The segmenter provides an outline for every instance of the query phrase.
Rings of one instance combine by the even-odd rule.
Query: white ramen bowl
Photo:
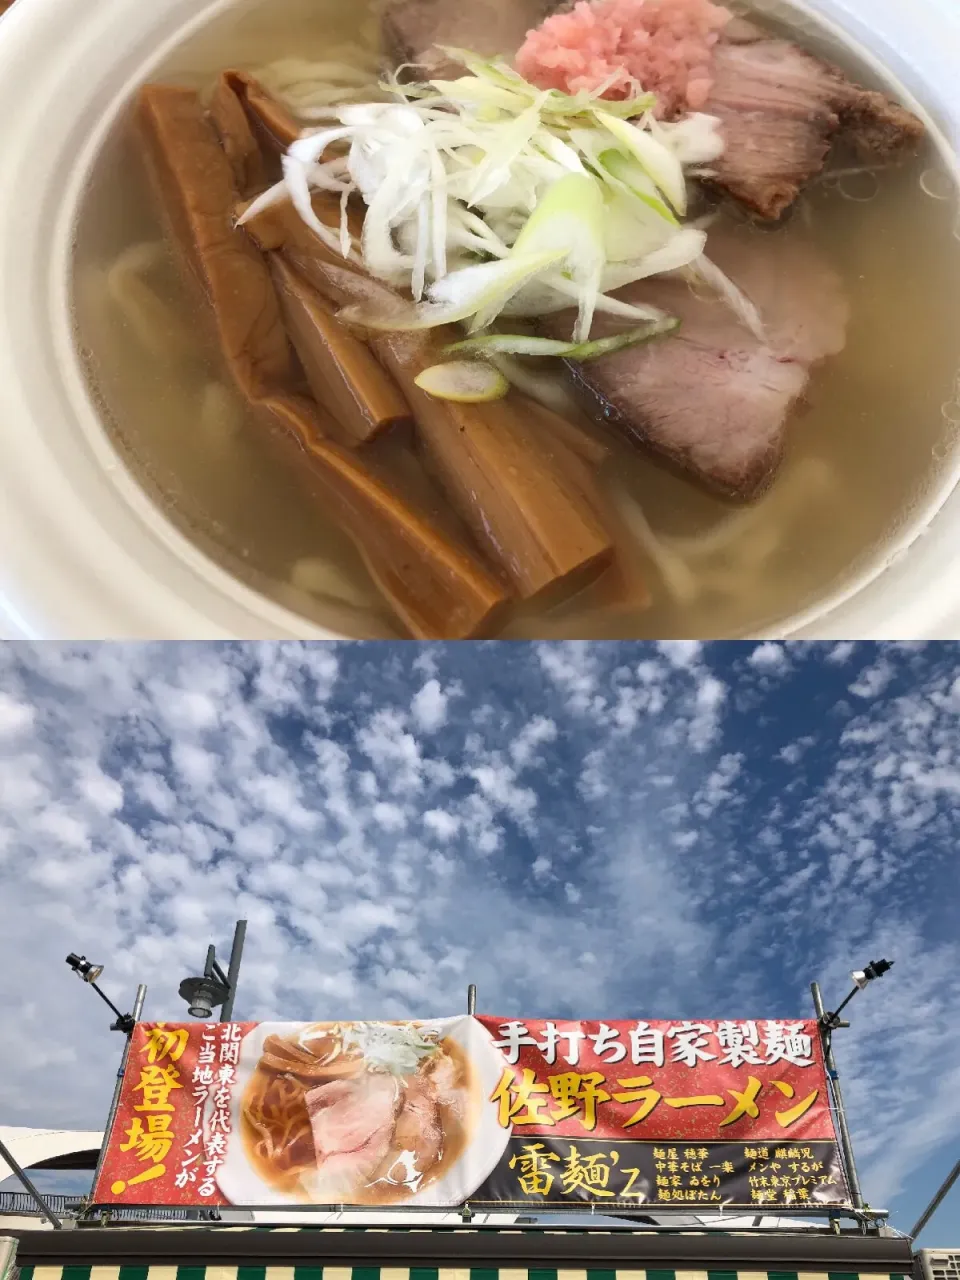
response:
[[[467,1142],[461,1155],[446,1173],[422,1191],[403,1200],[398,1206],[451,1207],[470,1199],[496,1168],[506,1150],[511,1130],[500,1127],[496,1105],[489,1100],[500,1079],[505,1062],[487,1030],[473,1018],[462,1016],[429,1022],[443,1037],[455,1041],[471,1063],[474,1085]],[[232,1130],[223,1164],[217,1174],[218,1187],[233,1206],[291,1206],[291,1198],[265,1180],[251,1163],[240,1132],[243,1097],[261,1057],[266,1038],[271,1035],[289,1036],[296,1025],[305,1030],[310,1024],[280,1023],[259,1023],[243,1038],[231,1111]]]
[[[208,558],[171,524],[124,466],[95,409],[74,347],[68,306],[71,239],[77,204],[99,147],[133,90],[187,33],[233,7],[237,0],[154,0],[146,5],[125,0],[18,0],[0,22],[0,185],[5,194],[0,207],[0,636],[47,638],[320,638],[330,634],[248,588]],[[955,568],[954,549],[960,542],[960,491],[957,474],[945,474],[917,521],[886,545],[883,561],[805,614],[782,623],[778,633],[813,638],[954,638],[960,635],[960,570]],[[839,25],[875,57],[882,74],[892,73],[907,98],[923,99],[932,130],[953,167],[960,148],[960,0],[800,0],[793,7]]]

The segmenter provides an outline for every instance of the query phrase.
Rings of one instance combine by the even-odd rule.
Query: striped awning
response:
[[[103,1265],[21,1266],[18,1280],[910,1280],[905,1275],[890,1272],[718,1271],[659,1269],[633,1269],[465,1268],[397,1267],[288,1266]]]
[[[914,1261],[909,1241],[898,1237],[845,1232],[767,1232],[686,1230],[668,1232],[544,1229],[341,1227],[219,1226],[189,1223],[153,1227],[83,1226],[66,1230],[16,1230],[19,1280],[914,1280]]]

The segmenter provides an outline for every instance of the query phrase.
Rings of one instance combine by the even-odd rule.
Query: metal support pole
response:
[[[959,1160],[911,1232],[911,1237],[915,1240],[919,1235],[960,1177],[960,1162]]]
[[[116,1020],[111,1029],[127,1031],[128,1020],[133,1015],[124,1015],[110,999],[100,988],[95,981],[88,984],[108,1006],[113,1011],[116,1016]]]
[[[239,971],[245,939],[247,920],[240,920],[236,924],[227,976],[228,994],[221,1011],[220,1021],[227,1022],[232,1020]]]
[[[117,1075],[103,1142],[97,1163],[93,1185],[96,1186],[108,1148],[113,1127],[119,1106],[123,1080],[130,1052],[133,1030],[131,1029],[126,1038]],[[132,1016],[134,1027],[140,1020],[147,991],[147,986],[139,984],[133,1007]]]
[[[840,1137],[842,1155],[854,1208],[862,1211],[864,1203],[854,1158],[851,1138],[844,1109],[837,1070],[831,1043],[831,1032],[820,1023],[818,1028],[823,1049]],[[818,982],[812,982],[811,991],[818,1021],[823,1018],[825,1010]]]
[[[63,1223],[50,1209],[28,1176],[20,1166],[4,1143],[0,1140],[0,1155],[37,1205],[43,1215],[55,1229],[63,1229]]]
[[[470,984],[468,988],[467,1005],[467,1009],[468,1015],[473,1016],[476,1014],[477,993],[477,988],[476,984]]]

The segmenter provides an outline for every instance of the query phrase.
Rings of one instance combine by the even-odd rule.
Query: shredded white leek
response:
[[[324,119],[330,126],[303,133],[284,157],[283,180],[249,206],[241,222],[285,198],[328,247],[348,258],[357,248],[348,228],[348,201],[358,195],[365,205],[359,253],[369,273],[413,297],[387,316],[365,307],[349,309],[350,318],[373,328],[416,328],[466,321],[471,334],[488,328],[501,315],[534,317],[576,307],[573,343],[587,343],[596,311],[637,322],[665,320],[658,309],[612,296],[617,289],[651,276],[686,269],[695,271],[743,316],[745,298],[704,256],[706,232],[681,222],[687,207],[687,172],[716,159],[723,147],[716,119],[696,113],[668,125],[654,118],[655,97],[635,84],[633,96],[621,102],[604,99],[601,92],[570,94],[536,89],[505,63],[453,48],[445,51],[464,66],[464,76],[408,85],[389,72],[368,101],[342,101],[366,84],[367,71],[353,73],[336,59],[316,65],[292,59],[265,69],[263,80],[296,106],[302,119]],[[339,233],[318,219],[310,201],[315,190],[338,194],[342,208]]]
[[[761,342],[766,342],[766,335],[762,319],[757,308],[743,292],[709,259],[702,254],[691,266],[692,273],[718,294],[724,300],[750,332]]]

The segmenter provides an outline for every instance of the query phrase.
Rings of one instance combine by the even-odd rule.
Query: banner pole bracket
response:
[[[844,1108],[837,1069],[832,1048],[832,1031],[839,1022],[835,1014],[826,1015],[819,983],[813,982],[810,987],[819,1027],[819,1031],[837,1122],[843,1163],[854,1208],[859,1211],[863,1211],[864,1203],[854,1156],[852,1142]],[[861,1227],[865,1223],[861,1216]]]
[[[92,1187],[95,1191],[109,1147],[112,1131],[119,1107],[123,1082],[130,1052],[133,1030],[140,1020],[147,992],[146,984],[138,985],[132,1013],[127,1016],[124,1048],[116,1076],[115,1086],[104,1134],[103,1142],[98,1158]]]

